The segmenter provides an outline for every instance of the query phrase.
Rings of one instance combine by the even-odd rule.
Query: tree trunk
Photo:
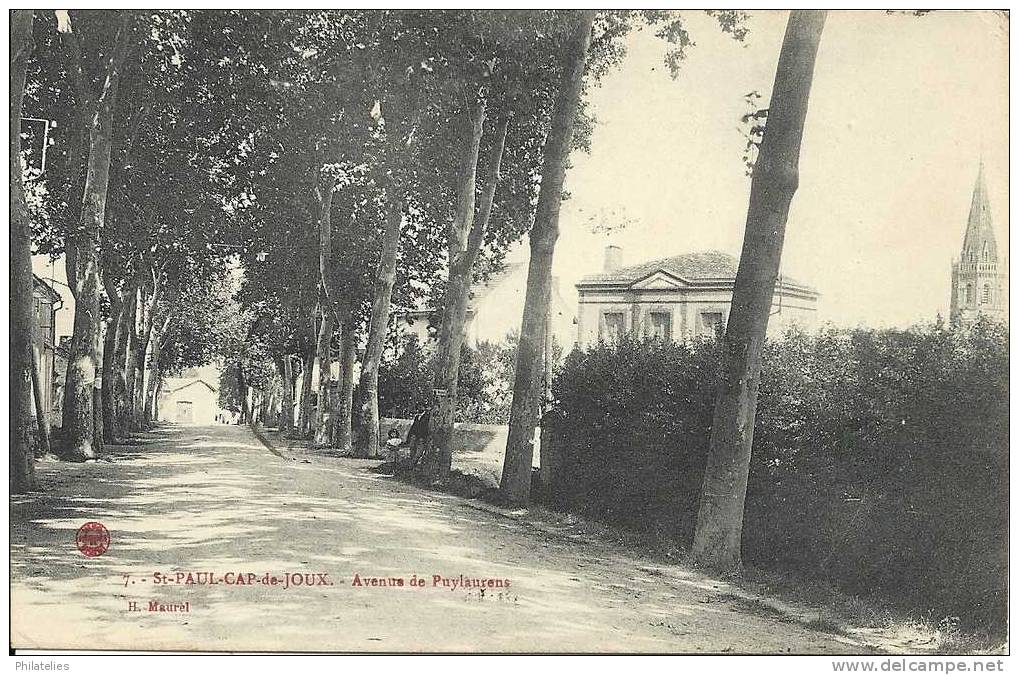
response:
[[[154,327],[155,311],[161,292],[161,286],[158,276],[153,275],[151,291],[146,294],[143,286],[141,293],[143,298],[138,307],[140,314],[140,329],[134,345],[135,355],[132,361],[135,371],[133,379],[133,389],[130,398],[131,402],[130,415],[132,429],[137,430],[144,427],[144,417],[146,373],[149,367],[149,351]]]
[[[75,301],[74,323],[65,382],[63,434],[66,445],[63,450],[64,457],[79,462],[97,455],[97,446],[93,388],[96,377],[97,361],[97,344],[100,326],[100,274],[99,243],[104,224],[113,134],[113,119],[121,70],[126,54],[131,26],[131,14],[125,11],[123,23],[119,28],[106,72],[105,82],[95,107],[89,130],[90,147],[80,222],[80,233],[66,240],[67,274]]]
[[[150,324],[145,327],[137,346],[137,353],[135,358],[136,376],[134,382],[134,392],[132,398],[133,406],[131,412],[132,428],[136,430],[144,428],[144,406],[146,386],[146,373],[150,372],[149,349],[150,351],[152,326]]]
[[[321,292],[322,321],[319,332],[317,346],[317,357],[319,368],[313,442],[317,447],[328,447],[331,443],[329,405],[329,385],[332,364],[331,347],[332,337],[337,321],[339,299],[337,289],[332,288],[331,277],[332,248],[331,243],[331,208],[336,181],[333,175],[322,175],[321,173],[315,183],[314,194],[318,210],[319,254],[319,284]]]
[[[39,439],[39,450],[40,454],[49,454],[51,450],[49,421],[43,405],[43,400],[40,365],[38,356],[33,348],[32,355],[33,359],[32,368],[32,385]]]
[[[138,343],[137,347],[138,351],[135,358],[136,370],[136,376],[134,382],[134,392],[132,398],[132,408],[130,412],[131,424],[132,429],[137,431],[144,428],[143,412],[144,407],[145,376],[147,368],[149,341],[143,332],[142,338]]]
[[[549,132],[545,142],[541,184],[534,224],[530,233],[530,256],[523,316],[519,339],[507,444],[500,486],[503,498],[511,504],[526,505],[529,501],[535,430],[538,422],[538,402],[542,382],[545,323],[548,312],[549,292],[554,251],[559,232],[559,214],[568,157],[572,141],[595,12],[588,10],[579,15],[575,31],[564,53],[563,76],[556,99]]]
[[[93,403],[94,426],[95,434],[94,438],[95,442],[95,450],[97,455],[103,454],[104,449],[104,423],[102,411],[102,392],[100,387],[94,385],[101,384],[101,380],[93,383],[92,391]]]
[[[319,447],[328,447],[330,443],[328,422],[329,418],[327,405],[332,364],[331,345],[333,330],[333,316],[328,307],[323,307],[323,315],[317,343],[318,379],[316,388],[317,394],[317,403],[315,414],[313,444]]]
[[[447,393],[436,397],[430,417],[427,465],[431,480],[444,480],[451,470],[454,426],[457,404],[458,376],[475,261],[483,243],[495,196],[508,125],[508,117],[501,121],[492,147],[479,216],[474,218],[475,177],[484,107],[480,104],[472,128],[472,144],[464,163],[461,186],[458,196],[457,218],[451,231],[449,244],[450,268],[439,339],[435,381],[435,388]]]
[[[9,382],[10,410],[10,471],[9,486],[12,493],[22,493],[35,489],[35,470],[30,438],[30,408],[33,349],[32,340],[34,320],[33,311],[33,280],[31,264],[31,231],[22,174],[20,126],[28,60],[33,47],[32,38],[33,12],[29,10],[14,10],[10,18],[10,109],[9,113],[10,179],[10,350]]]
[[[543,416],[551,399],[554,364],[553,335],[552,325],[551,306],[552,295],[555,290],[551,283],[548,288],[548,299],[546,305],[548,309],[546,312],[544,325],[543,376],[543,384],[542,399],[543,407],[541,413]]]
[[[403,199],[390,197],[389,210],[387,215],[380,262],[374,287],[374,296],[368,335],[359,383],[359,400],[356,411],[357,423],[357,437],[355,441],[355,454],[359,457],[378,457],[379,446],[378,371],[389,322],[392,292],[395,281],[397,256],[403,213]]]
[[[110,302],[110,312],[111,316],[105,330],[102,358],[102,401],[105,424],[104,429],[104,440],[108,443],[115,443],[120,434],[117,427],[116,382],[116,354],[120,337],[121,319],[124,312],[124,303],[119,293],[108,287],[106,292]]]
[[[273,399],[271,392],[266,392],[262,391],[260,396],[259,417],[260,421],[266,426],[270,426],[273,420],[271,418]]]
[[[125,359],[126,349],[126,337],[133,315],[134,308],[133,299],[137,285],[134,277],[126,281],[119,290],[111,279],[104,277],[103,281],[106,294],[110,304],[110,319],[105,328],[104,345],[102,356],[102,393],[104,428],[104,440],[109,443],[114,443],[122,436],[124,429],[124,374],[121,367]]]
[[[142,307],[139,301],[140,288],[135,288],[131,296],[128,309],[127,324],[127,333],[125,343],[125,355],[123,363],[123,391],[118,393],[122,396],[120,415],[120,424],[123,429],[132,429],[133,425],[132,412],[134,408],[134,398],[136,389],[138,349],[138,313]]]
[[[309,438],[311,427],[311,406],[312,378],[316,355],[315,352],[305,355],[302,365],[301,388],[298,421],[297,425],[299,434],[301,438]]]
[[[241,418],[243,423],[247,424],[251,424],[251,409],[248,402],[248,389],[246,380],[243,374],[243,367],[238,365],[237,379],[239,396],[241,401]]]
[[[153,378],[154,384],[154,394],[152,398],[152,421],[158,421],[160,412],[159,403],[159,398],[161,394],[161,390],[163,385],[162,372],[157,370]]]
[[[278,427],[281,433],[292,433],[294,428],[294,380],[292,362],[289,354],[277,355],[276,364],[282,381],[281,406]]]
[[[112,392],[114,400],[114,414],[116,418],[116,432],[118,436],[123,434],[128,425],[129,400],[127,374],[133,367],[134,352],[133,348],[135,316],[137,305],[137,286],[132,284],[130,292],[124,296],[124,306],[119,327],[120,335],[115,346],[113,368],[114,386]]]
[[[335,425],[333,445],[345,454],[351,453],[353,449],[352,418],[354,379],[354,367],[356,356],[357,341],[353,321],[348,318],[341,328],[341,349],[340,356],[341,362],[340,385],[335,407]]]
[[[160,382],[162,376],[158,366],[154,364],[151,375],[146,389],[145,412],[145,421],[147,426],[152,424],[158,420],[156,401]],[[154,351],[153,358],[155,359],[156,355]]]
[[[816,55],[826,16],[825,11],[793,11],[790,15],[780,54],[764,137],[753,174],[744,242],[734,287],[732,304],[724,339],[722,368],[714,410],[710,446],[692,551],[694,562],[722,573],[738,573],[741,569],[741,535],[761,366],[761,356],[780,262],[789,207],[798,184],[798,159]]]
[[[336,181],[333,175],[320,176],[315,184],[314,195],[318,209],[319,257],[319,275],[320,287],[325,298],[323,311],[336,313],[338,305],[337,289],[332,288],[330,271],[332,257],[331,234],[331,208]]]
[[[136,381],[138,380],[138,372],[139,314],[144,311],[141,300],[142,289],[137,287],[131,295],[127,319],[127,339],[124,346],[123,376],[124,384],[120,411],[121,423],[124,429],[130,429],[133,425],[132,412],[135,408]]]
[[[166,346],[169,336],[167,332],[171,320],[171,316],[166,316],[159,327],[153,334],[152,351],[150,358],[151,372],[146,389],[146,398],[144,406],[146,426],[158,420],[158,397],[162,384],[162,369],[160,365],[160,357]]]

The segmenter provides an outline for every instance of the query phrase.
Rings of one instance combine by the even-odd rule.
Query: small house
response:
[[[158,417],[159,421],[190,425],[212,425],[217,423],[217,417],[227,413],[219,407],[218,396],[218,388],[201,377],[168,378],[164,381],[158,401]]]
[[[583,277],[578,285],[578,345],[585,349],[600,342],[615,342],[625,335],[681,341],[714,335],[723,330],[728,320],[738,262],[734,256],[720,251],[705,251],[689,253],[628,266],[622,266],[622,250],[610,245],[606,250],[603,272]],[[768,332],[774,334],[794,325],[809,327],[815,323],[819,293],[812,287],[783,275],[776,280]]]

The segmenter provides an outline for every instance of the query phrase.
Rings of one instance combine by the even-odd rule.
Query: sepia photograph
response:
[[[785,655],[772,672],[1004,671],[1009,651],[1009,10],[220,8],[9,9],[9,665],[13,670],[67,670],[75,654],[703,655],[693,673],[731,666],[737,656]]]

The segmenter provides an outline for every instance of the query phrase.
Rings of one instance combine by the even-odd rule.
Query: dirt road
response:
[[[43,462],[38,466],[43,492],[12,501],[12,638],[14,647],[118,649],[546,652],[831,653],[868,651],[859,641],[814,631],[765,612],[751,612],[728,599],[724,585],[677,566],[658,566],[615,547],[571,542],[448,496],[426,492],[365,471],[370,462],[323,457],[296,460],[271,454],[246,428],[221,426],[211,428],[163,427],[145,436],[141,445],[112,447],[108,461],[84,464]],[[110,532],[109,550],[89,558],[76,549],[76,531],[87,521],[100,521]]]

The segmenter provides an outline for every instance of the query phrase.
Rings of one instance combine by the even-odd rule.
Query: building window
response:
[[[988,284],[984,284],[983,288],[981,300],[981,304],[990,304],[991,300],[991,286]]]
[[[966,283],[964,290],[964,303],[967,305],[971,304],[973,300],[973,289],[972,284]]]
[[[702,312],[700,315],[700,332],[702,336],[713,337],[719,334],[723,326],[723,316],[721,312]]]
[[[605,312],[603,315],[603,329],[601,337],[603,341],[611,343],[618,343],[622,338],[625,330],[624,315],[622,312]]]
[[[648,335],[653,338],[667,341],[672,339],[672,317],[670,312],[651,312]]]

